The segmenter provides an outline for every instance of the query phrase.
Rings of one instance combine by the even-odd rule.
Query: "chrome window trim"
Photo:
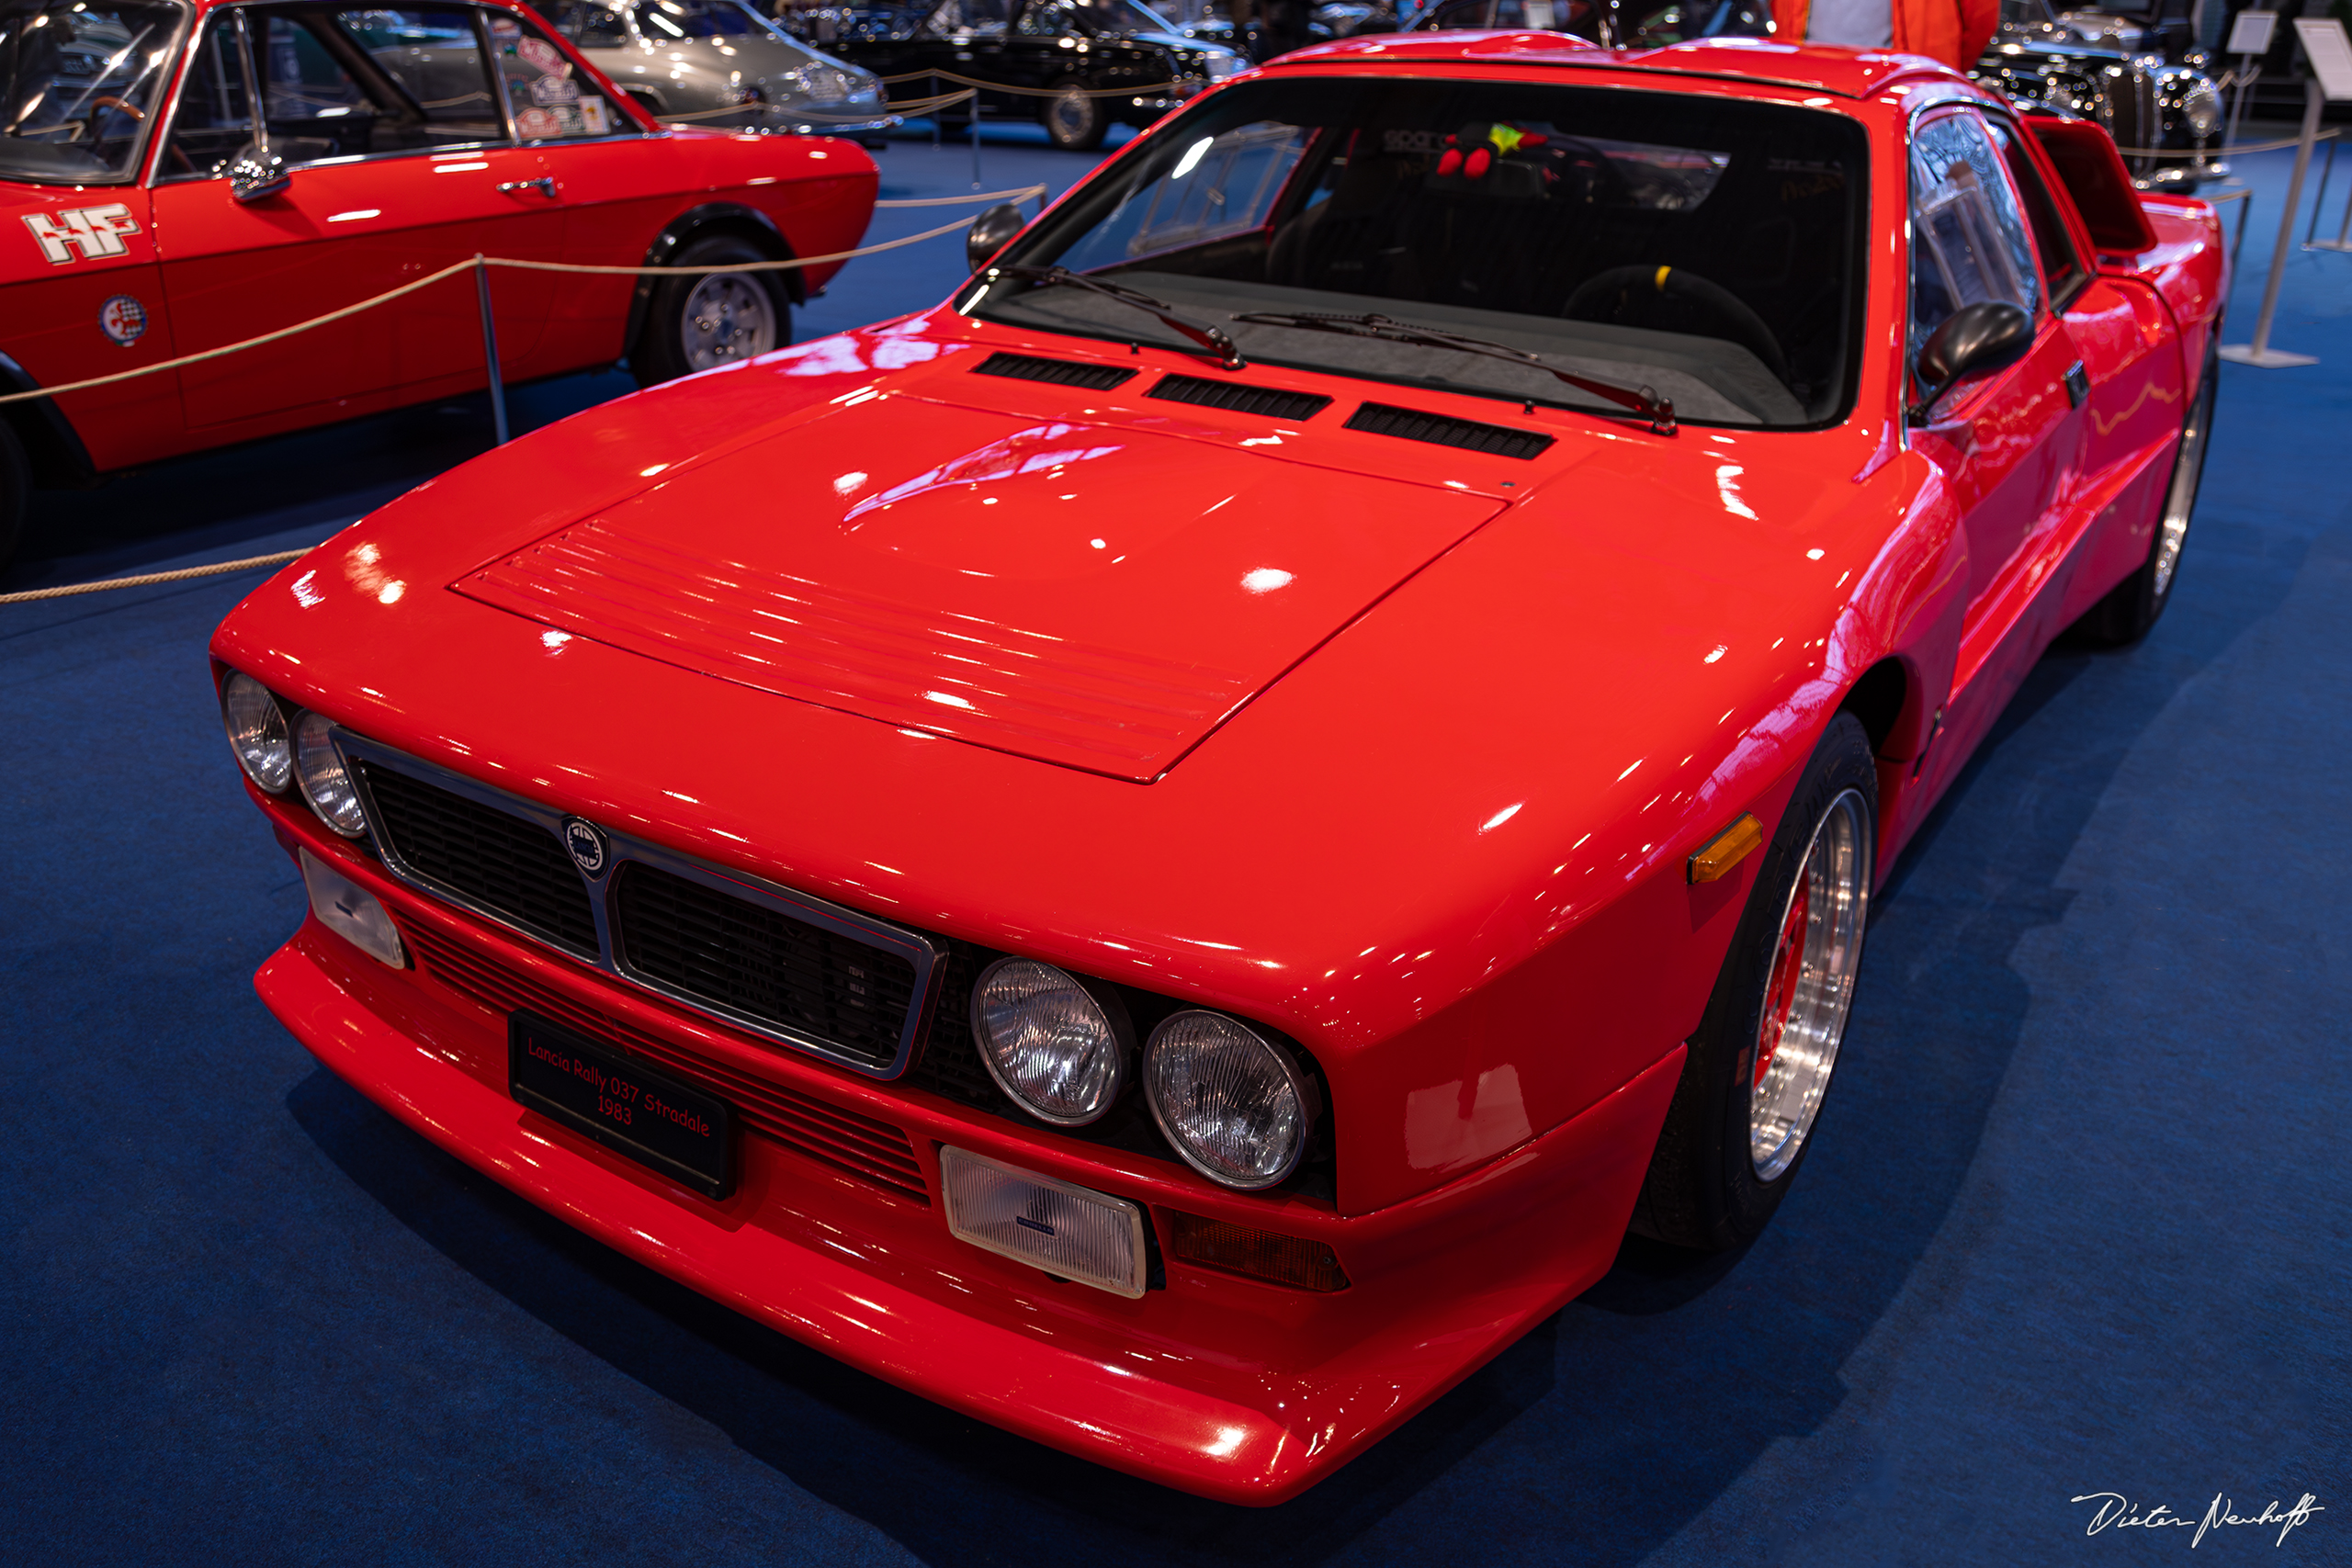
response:
[[[596,931],[597,951],[587,953],[532,931],[407,863],[389,841],[362,761],[407,775],[540,827],[563,849],[564,823],[582,818],[378,743],[337,724],[330,734],[367,811],[368,839],[387,870],[403,884],[536,943],[589,964],[599,972],[740,1030],[816,1056],[876,1080],[897,1078],[910,1069],[944,976],[944,952],[922,934],[749,874],[680,852],[596,822],[607,843],[606,867],[597,877],[581,874]],[[915,973],[910,1003],[892,1059],[879,1067],[816,1035],[741,1011],[638,972],[620,950],[612,907],[623,865],[631,862],[666,872],[908,960]]]

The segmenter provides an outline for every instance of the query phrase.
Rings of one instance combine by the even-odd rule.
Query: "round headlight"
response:
[[[1304,1151],[1311,1126],[1313,1102],[1307,1082],[1292,1057],[1236,1020],[1206,1011],[1188,1010],[1171,1015],[1154,1031],[1145,1053],[1143,1075],[1147,1098],[1159,1126],[1180,1155],[1203,1174],[1224,1185],[1246,1190],[1271,1187],[1291,1175]]]
[[[332,722],[320,713],[307,712],[297,724],[295,744],[296,764],[305,798],[321,819],[334,831],[345,837],[358,838],[367,831],[366,817],[350,775],[331,740]]]
[[[1109,1008],[1076,978],[1049,964],[1010,957],[994,963],[983,973],[972,994],[972,1028],[983,1062],[995,1080],[1020,1106],[1045,1122],[1062,1126],[1084,1125],[1097,1120],[1111,1108],[1127,1079],[1132,1035],[1114,1000]]]
[[[231,674],[223,688],[224,726],[239,763],[256,784],[270,794],[283,793],[289,780],[293,764],[286,722],[274,696],[258,682],[242,672]]]

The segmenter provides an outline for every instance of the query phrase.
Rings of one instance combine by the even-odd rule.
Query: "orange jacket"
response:
[[[1964,73],[1971,70],[1998,28],[1998,0],[1890,0],[1893,24],[1891,50],[1930,57]],[[1778,38],[1792,42],[1803,42],[1809,24],[1811,0],[1773,0],[1772,9]]]

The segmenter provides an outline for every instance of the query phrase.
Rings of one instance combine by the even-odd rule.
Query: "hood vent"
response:
[[[1311,417],[1333,401],[1328,396],[1250,386],[1189,376],[1170,374],[1162,377],[1146,396],[1275,419],[1302,421]]]
[[[1346,423],[1346,428],[1451,446],[1479,453],[1525,460],[1534,458],[1555,443],[1550,434],[1464,420],[1393,406],[1366,402]]]
[[[1101,390],[1115,389],[1136,375],[1134,369],[997,352],[978,367],[973,373]]]

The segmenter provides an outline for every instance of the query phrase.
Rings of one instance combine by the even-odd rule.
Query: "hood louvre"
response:
[[[1216,380],[1185,375],[1167,374],[1146,395],[1152,399],[1173,400],[1244,413],[1294,421],[1307,420],[1334,400],[1327,396]]]
[[[1553,445],[1555,438],[1546,434],[1489,424],[1367,401],[1346,423],[1346,428],[1455,447],[1478,453],[1531,460]]]
[[[1119,387],[1137,374],[1133,370],[1114,367],[997,352],[973,369],[974,374],[1030,380],[1106,391]]]

